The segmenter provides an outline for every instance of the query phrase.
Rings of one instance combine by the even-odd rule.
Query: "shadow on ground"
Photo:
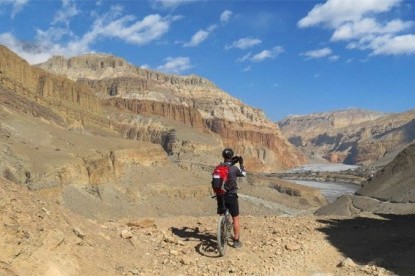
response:
[[[182,238],[186,241],[199,241],[199,243],[195,246],[195,250],[200,254],[204,256],[214,258],[219,257],[217,247],[216,237],[210,233],[206,232],[200,232],[199,227],[192,228],[186,227],[180,228],[171,228],[173,234]]]
[[[362,265],[369,264],[373,264],[391,271],[399,275],[415,275],[415,215],[380,215],[379,219],[362,217],[350,219],[335,219],[319,220],[327,226],[317,229],[326,234],[328,240],[346,256],[351,258],[354,262]]]

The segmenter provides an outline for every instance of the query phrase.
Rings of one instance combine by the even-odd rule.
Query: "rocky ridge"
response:
[[[289,117],[278,123],[283,134],[289,141],[302,150],[312,159],[319,159],[320,156],[331,162],[337,162],[349,164],[369,164],[383,158],[388,159],[383,164],[388,162],[401,150],[415,139],[415,111],[409,111],[401,113],[390,114],[361,110],[351,109],[342,111],[323,113]]]
[[[38,66],[53,73],[64,74],[80,83],[85,84],[104,100],[107,105],[130,111],[136,114],[146,114],[150,113],[210,132],[217,133],[222,140],[224,145],[230,146],[246,157],[247,166],[254,170],[270,171],[293,166],[305,162],[304,156],[282,137],[278,128],[266,118],[262,111],[248,106],[219,89],[211,82],[195,75],[187,76],[170,75],[146,69],[136,67],[117,57],[107,55],[92,54],[66,59],[59,57],[55,57]]]

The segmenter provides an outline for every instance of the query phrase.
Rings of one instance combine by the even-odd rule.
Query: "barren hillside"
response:
[[[388,159],[383,164],[388,162],[400,151],[412,142],[415,138],[415,111],[413,110],[407,112],[392,114],[386,114],[377,112],[354,109],[348,110],[312,114],[301,116],[291,116],[286,118],[278,123],[283,134],[288,140],[304,152],[312,159],[320,160],[321,157],[332,162],[342,162],[348,164],[369,164],[383,158]]]
[[[134,114],[160,116],[197,129],[218,134],[223,144],[232,147],[241,154],[245,156],[247,166],[253,171],[273,171],[298,165],[305,162],[304,156],[282,137],[278,127],[265,117],[261,110],[248,106],[214,85],[211,81],[195,75],[186,76],[170,75],[155,71],[136,67],[124,60],[110,55],[90,54],[68,59],[61,57],[54,57],[38,66],[52,73],[65,75],[78,83],[87,85],[104,101],[105,105],[128,111]],[[179,140],[173,146],[170,152],[173,158],[183,151]]]

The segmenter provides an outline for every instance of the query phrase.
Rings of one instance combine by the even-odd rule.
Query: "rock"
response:
[[[354,261],[350,258],[348,258],[344,259],[341,263],[339,263],[338,267],[355,267],[356,265]]]
[[[86,236],[84,232],[79,229],[78,227],[74,226],[73,229],[73,231],[76,235],[77,236],[82,239]]]
[[[42,207],[42,210],[48,215],[50,215],[50,211],[48,210],[44,207]]]
[[[123,239],[130,239],[134,236],[133,235],[129,230],[125,229],[124,229],[120,232],[122,233],[120,234]]]
[[[140,273],[138,269],[130,269],[129,272],[130,272],[134,275],[139,275],[139,273]]]
[[[180,263],[184,265],[188,265],[192,263],[191,262],[190,260],[186,258],[182,258],[181,260],[180,258]]]
[[[296,251],[302,248],[302,245],[295,242],[291,242],[285,245],[285,249],[289,251]]]
[[[173,250],[173,249],[169,251],[170,255],[176,256],[180,254],[179,253],[177,250]]]

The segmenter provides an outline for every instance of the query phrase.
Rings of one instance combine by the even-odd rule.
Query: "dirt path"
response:
[[[264,207],[286,215],[293,216],[299,215],[300,214],[305,212],[297,209],[291,208],[290,208],[281,204],[274,202],[269,201],[264,199],[252,196],[239,193],[238,192],[238,196],[243,200],[245,200],[255,204],[260,205]]]

